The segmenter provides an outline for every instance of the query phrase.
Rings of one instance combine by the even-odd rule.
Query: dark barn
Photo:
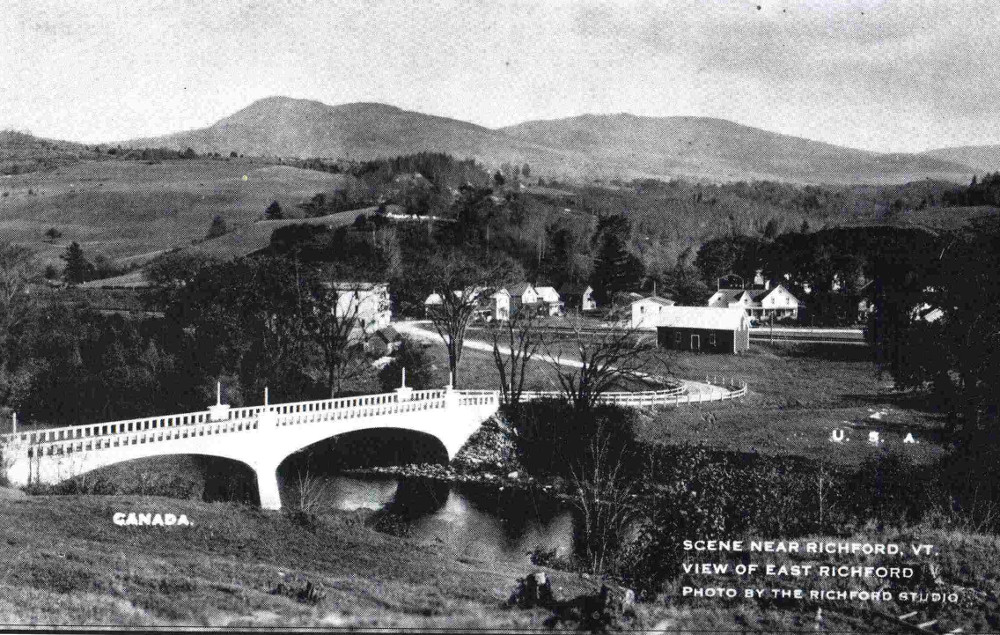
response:
[[[739,353],[749,349],[749,319],[742,310],[726,308],[674,306],[664,308],[658,316],[657,333],[657,340],[659,348],[688,351],[726,353]]]

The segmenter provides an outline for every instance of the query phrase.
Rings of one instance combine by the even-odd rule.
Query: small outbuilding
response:
[[[597,305],[594,295],[594,289],[590,285],[583,283],[566,283],[561,288],[559,292],[567,310],[575,312],[585,312],[592,311],[597,309]]]
[[[676,350],[727,353],[740,353],[749,349],[749,335],[750,319],[741,308],[726,308],[677,306],[665,306],[657,315],[657,342],[659,347]]]
[[[646,330],[655,330],[659,322],[659,316],[665,308],[676,305],[674,301],[670,299],[657,296],[651,296],[634,302],[631,304],[631,325],[633,329]]]

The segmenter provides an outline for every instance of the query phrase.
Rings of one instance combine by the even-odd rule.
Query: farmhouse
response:
[[[725,353],[739,353],[749,349],[749,318],[744,311],[736,308],[673,306],[666,306],[657,315],[657,342],[659,347],[678,350]]]
[[[674,306],[675,302],[669,299],[656,296],[652,296],[633,302],[631,306],[631,325],[633,329],[655,330],[659,323],[659,317],[664,308]]]
[[[799,300],[780,284],[772,288],[754,289],[720,289],[708,299],[707,306],[718,308],[742,308],[748,316],[758,318],[768,317],[797,319],[800,305]]]
[[[511,308],[511,294],[505,289],[500,289],[492,294],[485,288],[481,287],[467,291],[471,300],[475,301],[476,305],[474,314],[476,318],[484,321],[501,320],[509,319]],[[435,306],[439,306],[443,303],[441,296],[437,293],[431,293],[424,301],[425,311],[428,316]],[[453,295],[457,298],[462,298],[464,290],[453,290]]]
[[[543,309],[545,315],[552,316],[564,315],[565,309],[564,304],[560,295],[554,287],[548,286],[539,286],[534,288],[538,294],[539,300],[544,306]]]
[[[540,301],[540,297],[536,289],[530,283],[524,282],[510,286],[507,290],[510,296],[510,304],[512,312],[516,312],[526,305],[528,306],[529,310],[536,310]]]
[[[364,337],[389,326],[391,319],[391,307],[387,283],[379,282],[351,282],[337,281],[329,284],[337,293],[337,302],[334,313],[340,317],[353,320],[355,324],[356,335]]]
[[[593,288],[585,283],[565,283],[560,290],[560,294],[567,309],[578,312],[583,312],[596,310],[597,304],[594,298],[594,292]]]

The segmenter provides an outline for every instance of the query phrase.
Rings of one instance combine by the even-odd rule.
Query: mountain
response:
[[[900,183],[931,178],[963,181],[973,171],[965,164],[911,154],[884,154],[844,147],[771,132],[719,119],[699,117],[642,117],[623,113],[614,115],[585,115],[557,120],[528,122],[503,129],[509,136],[519,139],[531,139],[537,143],[588,154],[601,162],[627,162],[640,170],[676,176],[725,180],[775,180],[810,183]]]
[[[557,153],[526,143],[514,143],[500,132],[462,121],[418,113],[379,103],[355,103],[331,106],[315,101],[276,97],[262,99],[206,128],[159,137],[133,140],[125,144],[133,146],[162,146],[180,149],[190,147],[199,152],[218,152],[227,154],[234,150],[241,154],[266,156],[351,158],[361,160],[430,151],[446,152],[461,157],[475,157],[488,162],[521,161],[530,158],[558,160]]]
[[[692,117],[642,117],[626,114],[580,116],[548,121],[534,121],[496,130],[453,119],[427,115],[377,103],[358,103],[330,106],[316,101],[271,97],[256,102],[206,128],[159,137],[127,141],[132,147],[157,146],[227,154],[231,151],[252,155],[367,159],[428,151],[446,152],[462,158],[472,157],[492,167],[504,162],[531,164],[534,174],[573,178],[684,178],[709,181],[774,180],[807,183],[895,183],[932,178],[964,182],[976,171],[967,165],[930,156],[907,154],[882,154],[826,144],[754,128],[719,119]]]
[[[961,163],[971,166],[979,173],[1000,171],[1000,145],[986,145],[984,146],[968,146],[937,149],[924,152],[923,155],[946,161]]]

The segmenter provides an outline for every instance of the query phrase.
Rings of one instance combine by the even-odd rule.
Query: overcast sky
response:
[[[580,114],[626,112],[650,116],[693,115],[719,117],[773,131],[871,150],[915,151],[945,146],[1000,143],[1000,3],[995,0],[799,0],[792,2],[725,0],[634,2],[529,2],[249,0],[90,1],[0,0],[0,126],[26,129],[41,136],[90,142],[126,139],[206,126],[262,97],[279,94],[334,103],[376,101],[493,127]]]

